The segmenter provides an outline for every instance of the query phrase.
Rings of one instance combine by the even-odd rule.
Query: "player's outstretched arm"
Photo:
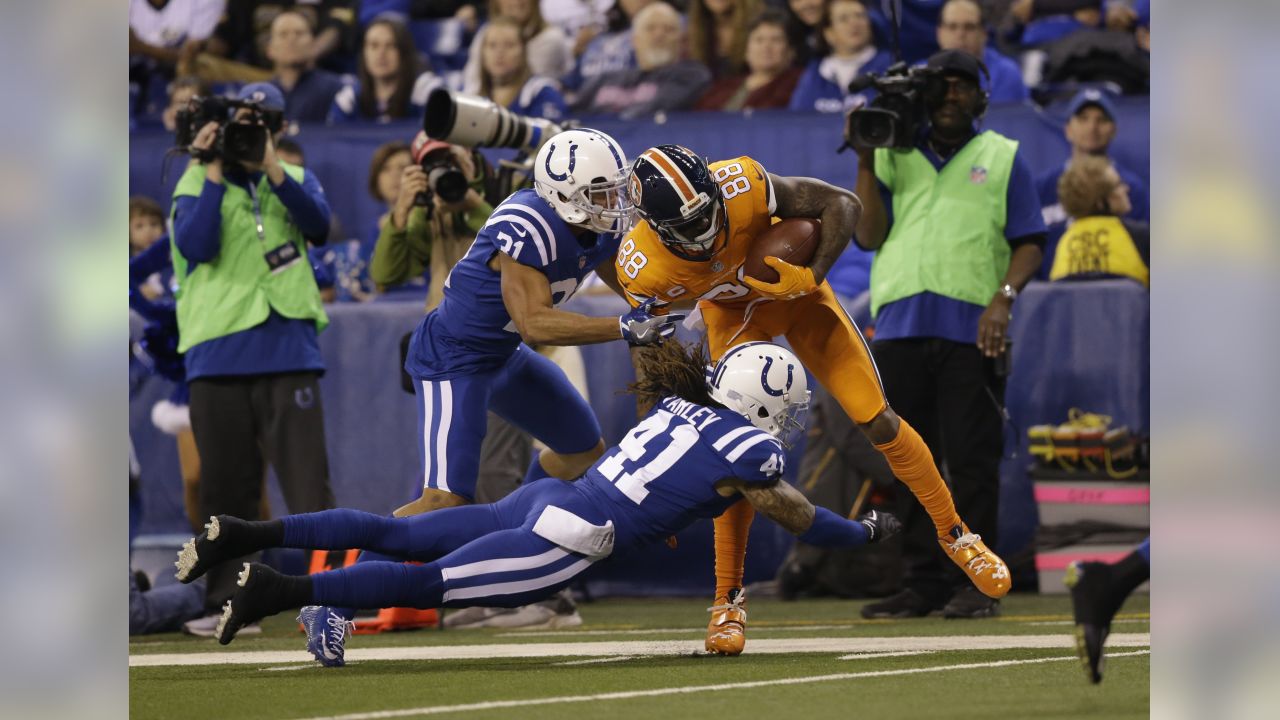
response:
[[[552,291],[546,275],[534,268],[519,263],[505,253],[497,253],[501,276],[501,287],[504,304],[523,340],[530,345],[581,345],[599,343],[623,339],[617,317],[592,317],[556,309],[552,303]]]
[[[799,177],[783,177],[770,173],[769,177],[776,197],[776,216],[782,218],[800,217],[821,219],[822,229],[818,247],[809,266],[817,283],[821,284],[829,270],[847,246],[857,227],[862,211],[862,203],[854,193],[816,179]]]
[[[815,508],[807,498],[787,482],[780,479],[772,485],[764,486],[757,484],[741,483],[738,489],[757,511],[776,522],[789,532],[798,535],[809,529],[813,523],[815,515]]]
[[[872,511],[851,520],[823,508],[814,506],[805,496],[784,480],[780,479],[772,485],[764,486],[748,483],[740,483],[738,489],[754,508],[797,536],[804,543],[820,547],[847,547],[879,542],[899,532],[902,526],[894,515],[877,511]]]
[[[523,340],[530,345],[586,345],[621,339],[632,345],[658,344],[674,333],[676,326],[685,314],[665,312],[665,303],[649,298],[622,316],[594,317],[556,309],[553,304],[551,286],[546,276],[536,269],[519,263],[504,253],[498,253],[496,259],[501,275],[501,286],[504,304]]]

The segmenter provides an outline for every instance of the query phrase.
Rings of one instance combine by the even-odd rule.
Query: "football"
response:
[[[773,256],[797,266],[806,266],[811,262],[818,245],[821,228],[821,220],[805,218],[789,218],[773,224],[755,239],[744,263],[744,274],[768,283],[778,282],[778,272],[764,262],[764,257]]]

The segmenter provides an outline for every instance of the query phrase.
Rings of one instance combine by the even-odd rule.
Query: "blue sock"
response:
[[[845,547],[863,545],[867,543],[869,538],[867,528],[860,522],[842,517],[822,507],[816,507],[814,521],[810,528],[796,539],[802,542],[819,547]]]
[[[521,483],[526,485],[537,480],[547,477],[553,476],[544,469],[541,463],[541,452],[535,452],[533,459]]]
[[[1150,563],[1150,536],[1136,548],[1136,552],[1149,567]]]
[[[357,548],[394,539],[397,524],[385,522],[394,518],[348,509],[335,509],[325,511],[287,516],[280,519],[284,525],[284,547],[331,549]],[[366,550],[361,552],[356,562],[399,562],[397,558]],[[334,607],[329,608],[349,621],[355,617],[357,607]]]
[[[332,549],[364,548],[377,543],[386,531],[389,518],[365,512],[348,509],[334,509],[317,512],[286,516],[280,519],[284,525],[284,538],[282,546],[295,548]]]
[[[371,608],[394,607],[430,608],[438,607],[442,604],[444,582],[438,565],[434,563],[423,565],[409,565],[398,562],[361,562],[347,568],[312,575],[312,600],[316,604],[346,608]]]

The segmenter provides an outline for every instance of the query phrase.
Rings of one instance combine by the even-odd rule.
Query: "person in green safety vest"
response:
[[[258,517],[264,459],[274,467],[290,513],[314,512],[335,506],[330,485],[319,380],[324,368],[316,336],[328,323],[307,251],[307,243],[323,244],[330,227],[331,213],[321,185],[309,171],[281,160],[274,149],[277,138],[268,131],[262,158],[258,161],[192,160],[176,185],[170,214],[172,260],[178,288],[175,294],[179,341],[190,386],[190,422],[203,468],[199,502],[203,518],[223,513],[249,519]],[[210,574],[205,605],[210,614],[185,624],[184,631],[212,637],[219,607],[235,590],[234,568]],[[239,99],[257,103],[261,111],[283,111],[285,101],[278,88],[267,83],[252,83],[240,92]],[[199,152],[213,147],[224,123],[210,122],[198,130],[191,147]],[[263,123],[264,113],[238,108],[230,123]]]
[[[1015,141],[992,131],[976,131],[989,99],[980,85],[988,70],[979,59],[961,50],[944,50],[930,57],[927,65],[946,80],[924,98],[928,123],[912,148],[858,149],[859,165],[855,191],[865,204],[854,239],[863,249],[875,251],[871,273],[871,297],[875,328],[873,353],[888,399],[900,416],[919,429],[937,460],[945,462],[958,512],[990,547],[996,548],[1004,381],[999,365],[1008,363],[1006,333],[1017,294],[1040,266],[1045,233],[1033,177]],[[897,594],[862,608],[864,617],[915,617],[941,609],[946,617],[988,617],[998,612],[999,601],[977,592],[936,551],[939,533],[919,504],[907,496],[902,512],[905,526],[904,588]]]

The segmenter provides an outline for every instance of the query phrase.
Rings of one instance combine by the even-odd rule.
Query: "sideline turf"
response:
[[[838,660],[831,654],[747,655],[739,658],[651,657],[594,665],[557,666],[563,659],[489,659],[460,661],[360,662],[338,670],[315,667],[269,671],[257,666],[131,668],[131,716],[139,718],[295,718],[417,707],[723,683],[1072,655],[1068,649],[943,652],[911,657]],[[1149,656],[1114,658],[1102,686],[1090,686],[1075,660],[990,669],[977,669],[588,703],[531,706],[454,714],[466,718],[663,718],[726,716],[794,718],[848,716],[887,718],[963,717],[1145,717],[1148,713]],[[860,621],[855,601],[752,602],[751,637],[772,638],[932,635],[1068,634],[1071,626],[1052,623],[1070,619],[1066,597],[1016,597],[1006,602],[1004,618],[980,621],[946,621],[939,618],[883,622]],[[700,600],[613,600],[583,606],[584,630],[671,628],[673,633],[628,636],[624,639],[698,639],[706,603]],[[527,636],[509,631],[423,631],[354,638],[359,648],[408,645],[513,643]],[[264,624],[264,635],[237,640],[228,650],[299,649],[302,638],[288,617],[276,617]],[[142,638],[130,644],[130,652],[208,652],[220,646],[209,641],[173,635]],[[1133,597],[1116,632],[1148,632],[1146,596]],[[608,635],[529,635],[528,642],[607,641]],[[805,624],[848,624],[834,629],[804,629]]]

